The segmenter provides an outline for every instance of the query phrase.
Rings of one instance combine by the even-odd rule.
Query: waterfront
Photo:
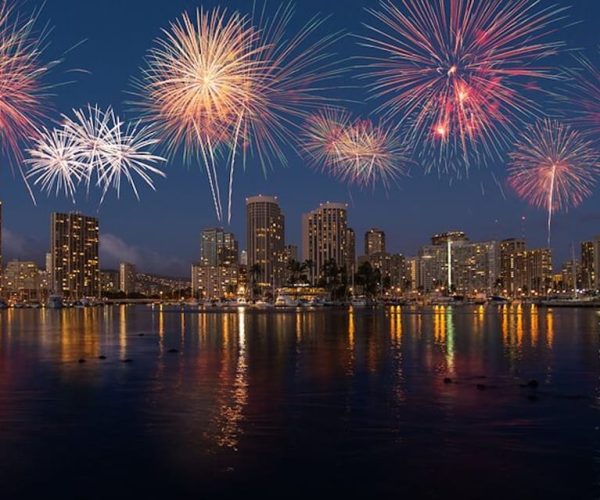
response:
[[[4,498],[36,498],[50,493],[59,498],[180,498],[249,496],[282,497],[298,496],[444,498],[596,498],[600,493],[600,354],[600,314],[592,309],[554,310],[529,306],[401,308],[369,310],[240,311],[206,314],[124,306],[65,310],[9,310],[0,312],[0,484]],[[520,387],[535,379],[540,387]]]

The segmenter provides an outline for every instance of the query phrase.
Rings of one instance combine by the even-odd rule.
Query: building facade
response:
[[[500,245],[497,241],[477,242],[472,242],[461,232],[451,232],[433,236],[431,245],[427,245],[421,248],[418,257],[417,266],[417,288],[426,292],[449,290],[462,294],[486,293],[491,294],[497,289],[500,270]]]
[[[303,250],[303,257],[305,261],[310,261],[312,265],[312,276],[317,279],[322,276],[325,263],[332,260],[339,266],[347,266],[349,252],[348,243],[347,205],[340,203],[323,203],[318,208],[303,216],[302,232]]]
[[[9,299],[18,301],[37,300],[42,300],[45,294],[44,283],[44,277],[35,262],[23,261],[16,260],[7,263],[4,273],[4,293]]]
[[[100,289],[103,294],[108,294],[117,293],[120,288],[120,270],[101,270],[100,273]]]
[[[51,217],[51,243],[52,275],[51,284],[53,292],[69,299],[77,299],[85,297],[98,297],[100,289],[99,262],[99,226],[98,219],[76,213],[53,213]]]
[[[224,266],[194,265],[192,268],[192,292],[195,297],[207,300],[218,300],[224,298],[232,299],[237,295],[239,283],[239,270],[238,266]]]
[[[283,284],[285,277],[285,219],[276,197],[268,196],[256,196],[246,199],[247,219],[247,235],[248,273],[256,270],[259,281],[265,286],[279,287]]]
[[[386,237],[384,231],[376,228],[371,228],[365,233],[364,240],[364,254],[369,257],[375,254],[382,254],[386,253]]]
[[[581,243],[581,275],[582,287],[588,290],[600,290],[600,236],[596,236],[593,240]]]
[[[517,294],[520,284],[517,278],[517,265],[520,261],[522,252],[525,252],[525,241],[522,239],[511,238],[501,241],[500,246],[500,282],[503,293],[511,297]]]
[[[200,264],[204,265],[213,266],[231,265],[238,262],[239,256],[238,243],[232,233],[224,231],[221,227],[202,230],[201,239]]]
[[[126,294],[134,294],[137,290],[137,271],[135,265],[130,263],[122,262],[119,267],[119,291],[120,291]]]

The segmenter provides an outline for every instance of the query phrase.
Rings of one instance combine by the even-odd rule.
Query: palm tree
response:
[[[257,285],[262,274],[262,266],[259,264],[255,264],[250,267],[249,271],[251,284],[252,296],[252,300],[254,300],[256,295],[259,291],[259,289],[257,293]]]
[[[309,271],[308,278],[308,282],[310,285],[314,285],[314,263],[312,260],[308,259],[309,260],[305,260],[303,264],[304,270],[308,270]]]

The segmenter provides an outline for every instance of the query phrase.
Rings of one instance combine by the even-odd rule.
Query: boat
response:
[[[366,307],[367,305],[367,299],[364,297],[357,296],[359,297],[354,297],[350,300],[350,304],[353,308],[360,307]]]
[[[258,300],[252,305],[256,308],[261,309],[269,309],[273,308],[273,304],[270,303],[262,300]]]
[[[510,303],[509,299],[499,296],[492,296],[488,298],[488,303],[492,305],[506,305]]]
[[[283,294],[279,294],[276,299],[275,303],[275,307],[279,308],[284,307],[296,307],[299,305],[298,301],[294,299],[288,295]]]
[[[4,309],[8,309],[9,307],[8,303],[5,300],[1,299],[0,300],[0,310]]]
[[[540,300],[538,305],[545,307],[595,307],[600,308],[600,299],[596,297],[583,297],[579,298],[552,298],[545,300]]]
[[[453,297],[451,296],[435,296],[430,299],[430,305],[435,306],[446,306],[455,305],[459,302]]]
[[[61,309],[63,306],[63,300],[61,296],[56,295],[52,295],[48,298],[47,307],[50,309]]]

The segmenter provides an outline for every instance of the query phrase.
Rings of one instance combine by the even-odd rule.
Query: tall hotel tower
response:
[[[248,270],[252,273],[252,268],[257,266],[259,270],[260,281],[266,285],[282,286],[285,270],[285,219],[276,197],[259,195],[246,199],[247,217],[247,238]]]
[[[74,213],[53,213],[51,217],[51,255],[52,269],[51,286],[53,292],[69,299],[78,299],[84,297],[96,297],[99,293],[99,226],[98,219]]]
[[[324,264],[329,260],[333,259],[339,267],[348,264],[349,251],[347,239],[350,234],[348,230],[347,219],[347,204],[333,203],[322,203],[318,208],[303,216],[302,234],[303,238],[303,260],[311,261],[313,276],[320,277],[322,273]]]

